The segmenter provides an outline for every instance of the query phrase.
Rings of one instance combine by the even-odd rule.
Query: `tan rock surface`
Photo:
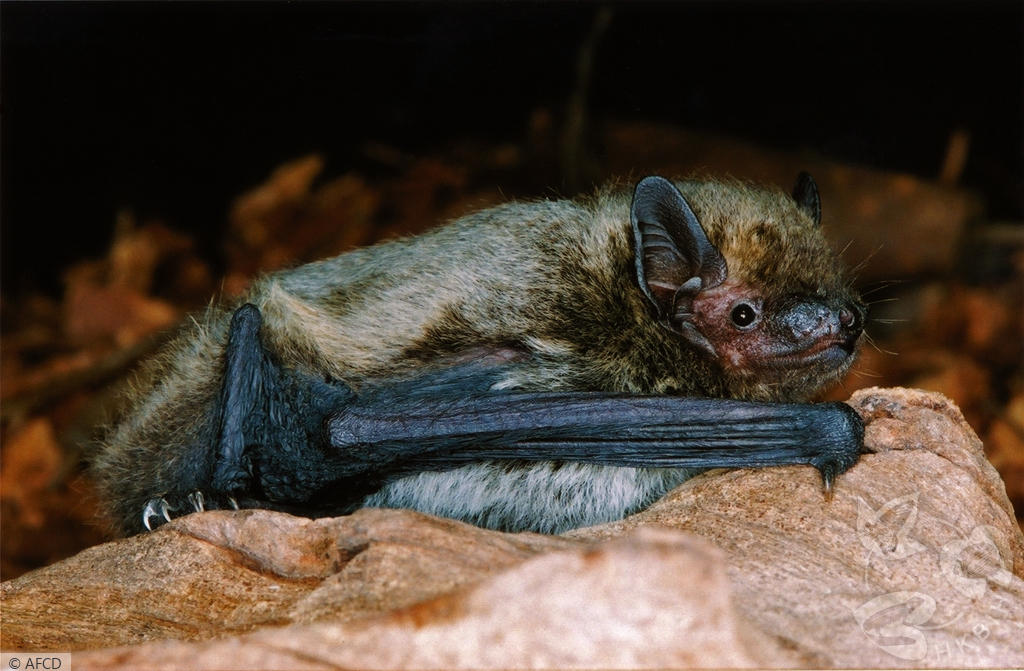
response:
[[[346,620],[382,613],[434,597],[518,563],[536,553],[578,546],[581,542],[534,534],[499,534],[449,520],[433,518],[408,511],[364,510],[348,517],[311,520],[268,511],[252,510],[235,512],[216,511],[180,518],[154,532],[94,547],[66,560],[0,585],[4,623],[0,645],[4,649],[73,650],[124,645],[165,638],[196,640],[251,630],[258,626],[314,621],[323,618]]]
[[[832,501],[824,500],[816,472],[796,467],[710,474],[685,483],[649,509],[622,522],[571,532],[572,537],[595,540],[654,523],[687,531],[711,541],[726,554],[738,609],[762,630],[815,657],[817,665],[829,667],[1024,667],[1024,541],[999,476],[984,457],[981,444],[956,407],[941,395],[913,390],[872,388],[856,392],[850,402],[867,420],[865,443],[871,453],[838,480]]]
[[[183,667],[209,669],[293,668],[602,668],[790,666],[803,660],[749,627],[734,611],[721,553],[702,541],[671,530],[643,529],[595,548],[546,553],[470,588],[371,620],[267,629],[240,638],[192,644],[169,642],[75,655],[75,668],[175,669]]]
[[[3,648],[66,650],[155,642],[75,654],[75,668],[215,668],[665,667],[698,666],[1020,667],[1024,663],[1024,542],[999,479],[958,410],[940,395],[908,390],[869,389],[850,399],[868,421],[866,443],[871,453],[838,481],[833,499],[825,500],[815,471],[798,467],[711,473],[690,481],[644,512],[618,523],[579,530],[563,538],[492,532],[403,511],[362,511],[350,517],[311,521],[268,512],[208,513],[184,518],[149,535],[103,545],[3,585]]]

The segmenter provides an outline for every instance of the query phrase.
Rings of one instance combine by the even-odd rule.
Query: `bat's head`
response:
[[[842,375],[853,362],[865,321],[865,308],[844,277],[842,266],[820,231],[820,199],[813,178],[802,173],[792,195],[755,189],[740,184],[685,182],[678,185],[659,177],[647,177],[636,186],[631,211],[639,286],[654,308],[657,319],[687,344],[711,359],[721,370],[736,395],[802,401]]]

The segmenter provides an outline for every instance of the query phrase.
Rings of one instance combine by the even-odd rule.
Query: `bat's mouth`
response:
[[[780,352],[770,358],[770,363],[773,368],[799,368],[824,366],[838,368],[847,362],[856,352],[857,337],[847,337],[837,336],[818,339],[804,348]]]

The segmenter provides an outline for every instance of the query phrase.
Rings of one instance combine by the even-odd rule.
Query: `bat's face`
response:
[[[817,189],[810,177],[802,174],[792,197],[730,184],[683,183],[687,197],[668,181],[649,177],[636,186],[632,211],[638,284],[656,310],[659,321],[713,361],[721,368],[735,397],[794,401],[808,398],[847,371],[854,359],[865,318],[865,307],[848,287],[841,266],[822,233]]]
[[[766,383],[787,373],[803,373],[831,379],[843,372],[852,364],[863,327],[865,314],[863,306],[853,296],[828,294],[823,291],[812,294],[788,294],[777,297],[767,296],[754,285],[729,279],[719,285],[701,292],[692,301],[692,323],[712,345],[714,357],[725,370],[735,376],[762,380]]]

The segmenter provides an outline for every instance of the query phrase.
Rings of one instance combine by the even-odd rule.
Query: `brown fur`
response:
[[[510,203],[476,213],[415,238],[393,241],[264,277],[255,282],[245,301],[254,302],[264,314],[263,341],[283,365],[338,378],[356,386],[368,378],[398,374],[475,347],[516,348],[533,354],[509,384],[526,389],[600,390],[795,401],[806,400],[831,380],[782,374],[766,379],[733,378],[656,321],[637,284],[630,219],[630,190],[612,187],[577,201]],[[177,459],[198,458],[184,446],[208,439],[222,368],[221,354],[233,305],[212,307],[184,326],[176,339],[141,370],[126,410],[95,457],[93,470],[118,526],[131,529],[145,502],[168,488],[168,466]],[[759,286],[766,297],[801,291],[808,294],[848,294],[838,263],[819,230],[787,194],[734,182],[693,181],[676,183],[728,265],[729,278]]]

